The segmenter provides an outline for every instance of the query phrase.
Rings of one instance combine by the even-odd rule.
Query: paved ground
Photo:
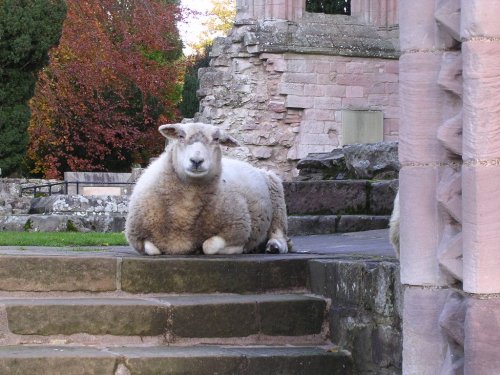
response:
[[[300,253],[345,255],[344,254],[354,255],[355,254],[379,256],[395,256],[396,254],[389,242],[389,237],[387,229],[369,231],[326,235],[297,236],[292,238],[294,243],[294,251]]]
[[[388,238],[388,229],[370,231],[324,235],[298,236],[292,237],[294,245],[293,252],[297,254],[312,255],[312,254],[325,255],[355,255],[378,256],[395,256],[395,253],[390,244]],[[98,255],[119,256],[139,256],[136,252],[127,246],[99,247],[58,248],[46,247],[21,247],[5,246],[0,248],[0,255],[6,255],[10,254],[21,255],[64,255],[70,253],[74,255],[76,251],[83,256],[94,256]]]

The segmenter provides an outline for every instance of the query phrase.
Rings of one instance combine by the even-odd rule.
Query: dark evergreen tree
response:
[[[184,80],[184,84],[182,96],[182,101],[179,106],[179,110],[184,118],[192,118],[195,113],[199,111],[199,100],[196,93],[199,88],[198,70],[203,67],[208,67],[210,60],[209,53],[211,49],[211,45],[207,45],[202,52],[192,57],[186,69]]]
[[[65,0],[0,0],[0,166],[3,176],[9,175],[20,170],[28,139],[27,128],[30,117],[28,102],[33,95],[38,71],[48,63],[48,49],[57,44],[61,35],[62,26],[66,13]]]

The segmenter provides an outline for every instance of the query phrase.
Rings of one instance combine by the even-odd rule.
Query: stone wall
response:
[[[388,30],[368,23],[371,19],[369,14],[361,13],[364,8],[360,5],[356,16],[327,15],[302,12],[294,22],[271,17],[262,19],[245,17],[262,17],[261,10],[253,0],[247,7],[252,6],[255,12],[239,13],[235,26],[228,37],[217,39],[212,50],[210,68],[200,69],[200,112],[195,119],[219,125],[235,134],[245,146],[231,151],[233,156],[251,161],[258,165],[278,169],[286,179],[296,174],[295,165],[297,160],[312,152],[327,152],[342,145],[342,112],[347,110],[380,111],[383,115],[383,140],[397,140],[399,121],[398,77],[398,44]]]
[[[311,289],[313,293],[322,295],[332,299],[329,314],[330,331],[333,343],[351,352],[354,363],[356,374],[375,375],[401,375],[402,361],[401,353],[402,341],[402,318],[403,292],[399,278],[399,267],[396,261],[390,258],[384,259],[377,258],[359,259],[327,259],[310,261]]]

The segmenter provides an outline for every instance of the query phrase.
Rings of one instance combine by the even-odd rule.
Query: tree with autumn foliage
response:
[[[182,45],[178,33],[176,22],[180,16],[179,7],[176,0],[67,0],[68,11],[59,46],[50,52],[50,63],[40,74],[34,96],[30,104],[32,115],[29,127],[30,140],[28,154],[32,167],[32,172],[48,178],[57,178],[65,171],[128,171],[133,163],[146,163],[150,156],[157,155],[165,145],[156,128],[160,124],[178,120],[176,107],[180,99],[182,84],[183,64],[180,58]]]

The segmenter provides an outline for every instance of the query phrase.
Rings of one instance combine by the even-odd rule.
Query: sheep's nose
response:
[[[191,157],[190,160],[194,168],[197,169],[201,166],[205,159],[197,157]]]

